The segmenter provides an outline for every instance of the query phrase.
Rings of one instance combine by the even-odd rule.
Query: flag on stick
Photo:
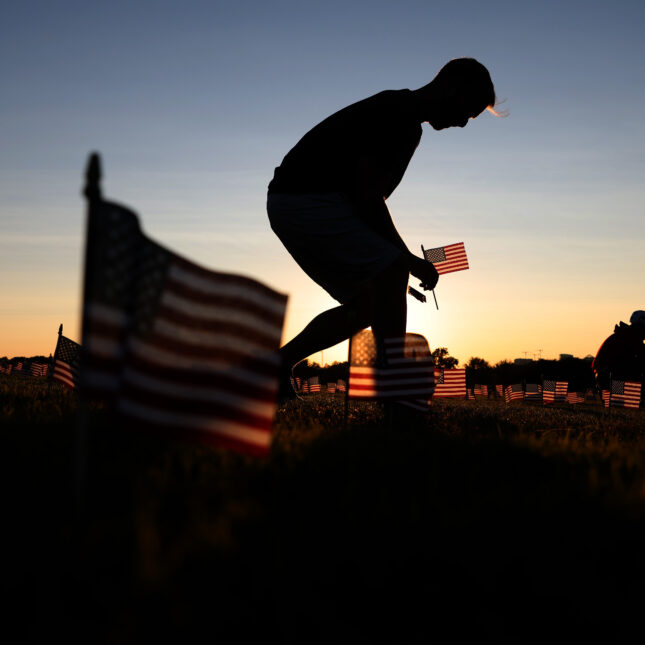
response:
[[[524,392],[521,383],[509,385],[505,390],[505,400],[507,404],[514,400],[524,399]]]
[[[36,362],[31,364],[30,368],[30,372],[32,376],[39,377],[47,376],[48,370],[48,364],[38,363]]]
[[[53,371],[52,378],[60,382],[64,385],[72,389],[77,389],[79,380],[79,370],[81,355],[81,345],[80,345],[66,337],[59,331],[59,335],[54,357]]]
[[[567,393],[568,389],[568,382],[557,381],[556,384],[554,402],[559,403],[566,402]]]
[[[378,355],[375,337],[370,330],[363,330],[352,338],[351,346],[348,397],[357,399],[386,400],[412,403],[414,408],[426,410],[434,390],[434,363],[426,340],[421,334],[408,334],[403,338],[384,339],[384,355]]]
[[[119,205],[101,200],[98,185],[98,158],[94,155],[89,166],[86,193],[90,200],[87,237],[83,323],[83,394],[106,400],[121,419],[135,426],[263,455],[269,450],[278,384],[278,349],[281,338],[287,297],[251,278],[208,270],[168,250],[142,234],[137,214]]]
[[[466,372],[465,368],[460,368],[444,369],[438,368],[434,370],[435,383],[434,398],[464,398],[466,395]]]
[[[427,249],[423,249],[424,256],[427,261],[432,262],[439,275],[467,269],[469,268],[464,242],[459,243],[451,244],[446,246]]]
[[[524,400],[529,401],[542,401],[542,392],[540,384],[531,383],[527,383],[525,389],[525,395]]]
[[[641,392],[641,383],[635,382],[611,380],[611,390],[609,404],[612,407],[619,407],[638,408],[640,404]]]
[[[567,392],[566,399],[567,403],[574,404],[580,403],[584,402],[584,392]]]
[[[568,382],[545,380],[543,386],[543,392],[542,394],[543,404],[558,403],[565,402],[568,388]]]

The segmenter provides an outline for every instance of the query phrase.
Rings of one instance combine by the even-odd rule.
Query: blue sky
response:
[[[453,56],[474,56],[488,67],[508,117],[499,119],[485,113],[466,127],[435,133],[428,125],[405,178],[388,203],[397,226],[412,250],[465,241],[472,269],[443,277],[436,291],[440,309],[410,301],[409,330],[426,334],[432,347],[445,346],[463,362],[474,354],[494,361],[542,351],[543,356],[593,353],[616,322],[645,307],[643,203],[645,73],[643,35],[645,5],[637,2],[415,2],[144,2],[5,2],[0,34],[0,282],[2,355],[50,353],[60,321],[71,338],[80,339],[79,312],[85,208],[80,193],[85,157],[94,149],[103,155],[105,195],[138,211],[150,236],[207,267],[250,275],[290,295],[285,340],[333,301],[301,272],[271,233],[265,215],[266,184],[285,153],[308,129],[337,109],[381,90],[422,86]],[[325,353],[325,361],[343,359],[343,347]]]

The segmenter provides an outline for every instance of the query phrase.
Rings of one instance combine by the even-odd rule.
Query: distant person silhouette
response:
[[[293,366],[308,356],[341,342],[370,325],[381,349],[385,338],[404,337],[406,329],[406,298],[409,273],[418,278],[426,289],[434,289],[439,276],[431,263],[411,253],[395,228],[385,201],[399,184],[422,136],[422,123],[427,122],[436,130],[464,126],[487,108],[492,111],[496,101],[494,87],[487,69],[474,58],[458,58],[448,62],[430,83],[418,89],[386,90],[336,112],[305,134],[283,159],[268,187],[267,209],[272,229],[304,272],[341,304],[318,315],[294,338],[281,348],[281,397],[293,395],[289,380]]]
[[[610,385],[610,380],[635,381],[642,383],[645,372],[645,311],[637,310],[632,313],[629,324],[622,322],[616,325],[612,334],[604,340],[595,357],[592,366],[598,386],[602,389],[608,389]]]

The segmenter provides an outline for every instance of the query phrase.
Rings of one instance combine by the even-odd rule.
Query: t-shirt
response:
[[[353,104],[335,113],[314,127],[289,151],[275,171],[273,180],[269,184],[269,193],[295,194],[341,192],[351,197],[354,190],[358,160],[363,156],[375,157],[383,169],[387,171],[390,178],[384,198],[388,198],[400,182],[417,147],[422,133],[421,120],[416,112],[411,90],[399,90],[387,90]]]

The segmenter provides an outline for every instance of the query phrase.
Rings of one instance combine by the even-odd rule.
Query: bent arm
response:
[[[408,263],[410,273],[421,280],[426,289],[433,289],[438,280],[438,275],[432,263],[411,253],[395,227],[384,197],[391,182],[391,174],[375,157],[363,156],[359,161],[357,169],[354,196],[354,200],[357,216],[365,222],[368,227],[389,241],[403,252]]]

